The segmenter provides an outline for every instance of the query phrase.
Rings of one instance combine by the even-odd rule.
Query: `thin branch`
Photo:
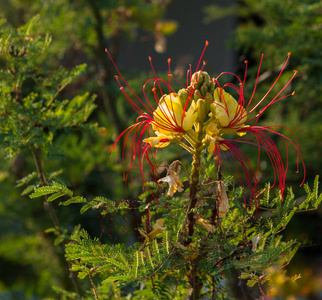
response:
[[[39,178],[42,186],[46,186],[48,183],[46,179],[45,173],[44,170],[44,165],[42,159],[42,153],[40,148],[36,148],[33,152],[33,156],[38,175]],[[45,199],[44,204],[44,208],[47,213],[48,213],[51,220],[56,230],[61,234],[60,226],[57,215],[52,205],[52,203],[48,202],[47,203],[48,196],[44,196]],[[71,267],[71,263],[67,261],[67,266],[69,274],[69,276],[68,276],[71,280],[76,292],[77,292],[80,297],[82,297],[83,293],[78,281],[76,277],[75,278],[75,273],[71,271],[69,271]],[[62,247],[64,252],[65,252],[65,247],[67,243],[65,239],[62,243]]]
[[[96,267],[91,268],[88,275],[89,275],[89,278],[92,286],[95,299],[99,299],[99,298],[95,284],[92,277],[92,273],[100,266],[96,266]]]

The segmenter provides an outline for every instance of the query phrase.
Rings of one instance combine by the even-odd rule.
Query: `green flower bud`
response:
[[[210,110],[210,106],[214,100],[213,96],[212,94],[208,92],[207,94],[206,92],[205,98],[205,102],[207,114],[208,114],[208,113]]]
[[[194,95],[193,96],[195,101],[197,101],[200,97],[201,99],[201,91],[197,89],[194,91]]]
[[[209,94],[210,92],[212,94],[214,92],[215,86],[215,82],[213,81],[211,81],[208,87]]]
[[[189,93],[187,89],[180,89],[177,94],[178,94],[182,107],[184,108],[188,99],[188,97]],[[191,103],[191,101],[189,98],[189,104],[188,102],[187,108],[189,108]]]
[[[206,102],[208,102],[207,100],[203,99],[198,99],[196,105],[196,109],[198,112],[198,116],[196,120],[201,123],[203,123],[204,120],[208,113],[207,109],[207,105]]]
[[[208,73],[204,71],[203,73],[202,71],[203,79],[203,84],[204,84],[208,87],[210,83],[210,77]]]
[[[206,98],[208,103],[209,101],[209,103],[213,101],[214,101],[213,94],[211,92],[207,92],[205,96],[205,100]]]
[[[203,77],[201,71],[197,71],[199,72],[196,72],[192,75],[191,80],[191,86],[197,86],[197,89],[203,82]]]
[[[206,82],[204,82],[201,87],[200,89],[202,97],[203,96],[205,96],[206,95],[208,91],[208,86],[207,88]]]

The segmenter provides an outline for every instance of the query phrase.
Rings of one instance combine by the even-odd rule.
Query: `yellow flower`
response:
[[[212,113],[215,117],[219,125],[222,129],[222,132],[229,134],[234,133],[241,128],[247,119],[247,114],[244,108],[240,105],[238,103],[231,95],[220,88],[216,88],[214,92],[214,103],[211,104],[210,108]]]
[[[184,111],[179,97],[176,93],[172,93],[169,95],[164,95],[160,104],[153,114],[154,118],[152,125],[153,130],[159,132],[160,134],[171,135],[181,134],[191,129],[199,113],[195,109],[195,105],[191,105],[187,111]]]
[[[206,128],[206,133],[211,136],[213,137],[215,136],[219,136],[219,129],[217,128],[217,124],[214,122],[210,122]]]
[[[217,142],[222,140],[224,139],[220,137],[220,132],[218,128],[216,123],[212,121],[213,122],[210,122],[206,128],[206,135],[205,140],[208,144],[209,143],[208,149],[208,153],[211,154],[214,152],[217,143],[218,145],[219,143],[219,147],[224,151],[228,150],[228,147],[225,145]]]
[[[150,137],[143,140],[143,142],[148,143],[152,146],[151,147],[159,148],[163,148],[169,145],[170,143],[174,138],[174,137],[169,135],[161,134],[157,131],[155,132],[157,136],[155,137]]]
[[[228,146],[217,142],[220,141],[224,140],[224,139],[218,136],[214,136],[216,137],[210,137],[209,140],[208,152],[209,154],[213,154],[216,146],[216,144],[218,144],[221,150],[226,151],[229,149]]]

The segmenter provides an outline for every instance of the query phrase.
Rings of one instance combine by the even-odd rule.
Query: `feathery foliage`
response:
[[[185,246],[181,231],[186,221],[185,204],[185,194],[189,189],[176,198],[160,196],[160,202],[167,205],[147,205],[145,197],[137,210],[143,212],[142,223],[137,229],[143,237],[128,248],[123,244],[102,244],[99,239],[91,239],[86,231],[82,230],[71,236],[71,242],[66,245],[66,259],[71,262],[73,271],[78,272],[79,278],[90,280],[96,297],[108,297],[112,291],[124,295],[129,288],[146,287],[141,291],[135,292],[134,298],[147,293],[156,297],[163,295],[167,300],[174,296],[189,294],[187,267],[196,263],[207,295],[215,294],[221,297],[229,295],[227,284],[220,287],[215,284],[236,273],[249,287],[260,286],[271,279],[269,268],[275,265],[286,266],[301,245],[297,240],[284,240],[281,233],[295,213],[316,209],[322,198],[318,191],[318,177],[315,178],[313,191],[305,184],[306,199],[299,205],[290,188],[283,202],[279,193],[272,197],[268,184],[263,190],[259,208],[255,206],[245,208],[241,200],[243,194],[241,189],[232,187],[232,178],[228,177],[224,180],[228,194],[230,208],[225,218],[207,226],[197,225],[191,245]],[[116,203],[100,196],[91,201],[76,197],[84,201],[84,206],[79,210],[83,213],[89,209],[106,208],[105,214],[118,214],[120,209]],[[72,190],[54,182],[51,186],[37,188],[30,198],[62,192],[67,198],[60,204],[76,203]],[[207,199],[194,210],[195,218],[211,216],[211,198],[216,196],[216,188],[205,187],[200,187],[199,198],[207,193]],[[149,239],[145,235],[147,217],[152,225],[162,218],[166,227],[155,238]],[[211,163],[204,173],[209,175],[214,168]]]

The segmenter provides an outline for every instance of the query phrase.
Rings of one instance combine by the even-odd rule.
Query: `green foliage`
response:
[[[4,218],[0,237],[4,269],[26,268],[27,272],[21,274],[30,280],[26,296],[35,293],[42,295],[51,295],[49,275],[52,274],[52,281],[69,290],[71,282],[65,281],[69,272],[62,259],[61,250],[54,249],[54,245],[64,245],[69,236],[69,230],[60,225],[55,210],[48,201],[45,205],[48,215],[38,213],[43,210],[41,201],[28,203],[24,197],[33,192],[37,188],[41,188],[41,195],[46,195],[55,189],[56,193],[47,199],[51,201],[65,193],[71,196],[70,191],[57,181],[65,182],[60,178],[61,170],[46,172],[44,165],[44,158],[61,156],[62,150],[55,141],[66,133],[94,132],[98,129],[96,125],[85,123],[95,108],[94,100],[95,96],[88,93],[74,96],[69,101],[64,94],[67,86],[76,81],[85,74],[86,64],[80,65],[68,71],[61,67],[55,70],[47,70],[41,66],[41,57],[45,58],[51,39],[50,34],[38,35],[38,15],[25,25],[15,29],[2,19],[0,23],[0,111],[0,132],[1,154],[8,159],[8,169],[1,181],[2,199],[1,217],[8,215],[7,210],[11,210],[10,218]],[[12,172],[12,165],[22,160],[26,170],[20,168],[16,173]],[[23,289],[23,285],[18,284],[19,280],[8,279],[14,282],[12,289]],[[15,186],[22,190],[20,195],[9,190]],[[70,202],[82,202],[82,197],[74,197]],[[46,186],[47,182],[55,182],[55,188]],[[51,241],[50,232],[56,235],[55,241]],[[53,229],[45,229],[54,225]],[[43,271],[39,266],[45,266]],[[3,168],[6,163],[1,163]],[[33,272],[37,275],[30,276]]]
[[[175,296],[188,294],[187,285],[187,266],[197,265],[199,270],[206,293],[217,293],[219,298],[229,294],[226,288],[222,287],[219,292],[213,282],[219,282],[234,272],[251,287],[262,284],[270,279],[269,267],[276,265],[284,266],[289,263],[300,246],[299,242],[295,240],[284,240],[281,234],[295,213],[316,209],[321,200],[322,196],[318,191],[318,177],[315,178],[313,191],[306,184],[304,189],[307,194],[306,198],[302,204],[298,205],[292,190],[288,190],[286,197],[283,201],[279,193],[272,197],[269,184],[263,190],[259,206],[246,207],[240,204],[240,198],[243,194],[240,190],[230,189],[228,193],[230,208],[226,216],[212,225],[212,229],[198,225],[195,230],[191,246],[184,246],[184,237],[182,233],[186,222],[185,203],[185,196],[160,198],[161,202],[166,201],[167,205],[149,205],[148,211],[144,200],[138,210],[151,214],[151,226],[161,218],[165,220],[166,230],[151,240],[137,241],[132,247],[127,247],[123,244],[110,245],[101,243],[99,239],[91,239],[86,231],[82,230],[71,237],[71,242],[66,247],[66,259],[72,263],[72,270],[78,273],[80,279],[90,278],[92,285],[98,296],[103,298],[110,294],[111,289],[116,293],[121,292],[124,296],[128,287],[135,288],[140,284],[146,287],[141,291],[136,291],[131,297],[163,297],[168,300]],[[64,186],[53,182],[52,186],[37,188],[30,198],[52,194],[48,199],[60,192],[66,196],[65,204],[76,203],[72,191]],[[212,203],[216,196],[216,188],[209,192],[209,188],[201,188],[199,194],[200,198],[203,194],[212,195],[195,209],[195,218],[204,217],[209,219]],[[85,205],[81,209],[82,214],[90,208],[106,207],[107,213],[117,214],[121,208],[115,203],[102,197],[98,197],[91,201],[84,201]],[[211,174],[214,168],[212,164],[205,170],[205,174]],[[225,181],[226,185],[233,180],[229,176]],[[146,230],[144,220],[140,230]],[[205,164],[210,163],[205,160]]]
[[[53,297],[52,284],[58,285],[60,289],[72,289],[69,271],[64,261],[62,249],[75,225],[80,222],[93,234],[99,235],[101,228],[92,221],[93,212],[82,216],[74,213],[74,208],[66,206],[57,207],[58,201],[70,197],[60,190],[53,194],[30,199],[24,196],[33,193],[35,189],[56,183],[67,185],[78,186],[80,192],[92,199],[92,194],[107,195],[120,199],[126,195],[136,196],[137,192],[127,191],[123,188],[121,176],[121,163],[117,154],[112,154],[109,164],[106,163],[108,150],[118,132],[122,131],[132,117],[128,109],[115,97],[114,67],[109,63],[104,49],[108,48],[116,59],[119,49],[119,39],[135,39],[139,30],[143,30],[152,38],[159,22],[158,37],[173,33],[176,29],[176,23],[169,21],[160,22],[169,1],[154,1],[146,3],[139,1],[89,1],[73,2],[59,1],[13,1],[9,0],[1,7],[0,18],[0,154],[8,159],[0,162],[0,205],[1,245],[8,245],[0,259],[0,299],[4,290],[21,293],[25,297]],[[91,208],[100,210],[103,214],[107,212],[106,207],[124,215],[129,211],[127,202],[118,203],[118,209],[105,198],[97,197],[83,205],[83,213]],[[32,247],[21,250],[32,239],[38,243],[39,259],[28,259],[36,254]],[[84,202],[84,198],[75,196],[70,202]],[[62,167],[69,182],[62,178]],[[96,122],[106,127],[97,130]],[[7,276],[7,269],[14,275]],[[91,117],[92,124],[85,122]],[[67,293],[62,297],[72,297]],[[141,91],[141,86],[137,85],[137,89]],[[92,114],[96,106],[100,107]],[[59,221],[55,225],[52,220]],[[60,246],[52,247],[54,243]]]
[[[86,65],[80,65],[69,72],[62,68],[47,74],[35,62],[49,45],[50,39],[48,35],[44,37],[37,36],[33,38],[32,31],[38,18],[34,18],[26,25],[16,30],[6,24],[2,24],[1,29],[2,37],[0,41],[1,61],[2,68],[0,74],[1,87],[0,118],[1,122],[0,129],[0,141],[6,148],[7,155],[12,156],[23,151],[40,148],[48,152],[55,136],[63,130],[68,130],[80,126],[85,129],[95,128],[92,125],[80,125],[86,121],[95,107],[94,103],[95,95],[91,96],[87,93],[75,97],[71,100],[64,100],[58,97],[65,87],[85,72]]]
[[[1,156],[11,159],[1,163],[0,182],[1,197],[0,210],[0,253],[2,270],[19,270],[10,281],[0,281],[0,289],[23,290],[27,298],[35,296],[68,299],[116,298],[141,299],[183,299],[189,294],[193,277],[190,272],[195,269],[202,283],[202,296],[217,299],[232,299],[230,282],[236,274],[250,286],[261,285],[272,278],[267,268],[275,264],[286,265],[292,258],[300,245],[298,241],[284,238],[281,233],[296,213],[316,209],[322,200],[316,177],[312,189],[308,184],[303,187],[307,195],[301,204],[290,189],[282,202],[279,194],[271,196],[268,188],[263,192],[259,206],[244,207],[242,189],[234,187],[234,180],[230,175],[224,178],[229,197],[230,209],[224,219],[210,218],[218,198],[215,184],[209,185],[208,178],[217,178],[216,166],[205,160],[201,163],[205,173],[204,184],[198,187],[198,205],[193,209],[195,221],[201,217],[211,223],[207,228],[195,223],[193,236],[186,237],[187,214],[189,187],[182,193],[173,197],[165,197],[156,183],[148,185],[149,189],[138,198],[133,190],[125,192],[117,185],[113,171],[120,172],[121,164],[116,154],[109,170],[104,165],[109,145],[132,118],[127,107],[120,104],[111,85],[112,66],[107,63],[104,47],[113,50],[113,57],[117,56],[121,33],[133,40],[139,28],[143,28],[157,37],[172,33],[176,28],[176,23],[161,21],[167,1],[153,1],[145,3],[141,1],[92,1],[68,2],[59,0],[46,2],[9,1],[1,12],[12,23],[19,25],[17,30],[0,18],[0,128]],[[297,95],[291,109],[286,105],[279,111],[272,111],[272,120],[287,120],[287,124],[300,138],[299,144],[309,145],[303,153],[304,157],[319,157],[320,126],[319,95],[321,78],[319,52],[319,3],[292,1],[286,5],[271,1],[256,2],[246,0],[241,10],[236,5],[221,12],[216,8],[212,11],[221,17],[233,12],[238,12],[252,20],[236,35],[236,43],[244,49],[253,50],[251,58],[256,58],[261,51],[272,57],[275,65],[283,61],[285,54],[291,50],[294,67],[300,71],[296,89]],[[139,216],[132,240],[114,242],[93,238],[101,228],[90,234],[93,216],[132,222],[133,214]],[[100,108],[93,118],[108,128],[100,131],[101,139],[93,135],[96,125],[86,123],[95,107],[93,91],[100,95],[96,103]],[[162,218],[167,229],[153,238],[148,237],[157,221]],[[177,159],[178,152],[166,149],[164,157]],[[71,184],[62,179],[62,165],[68,170],[67,176]],[[254,25],[253,15],[260,18],[264,29]],[[36,12],[40,14],[21,27],[21,20],[28,19]],[[121,233],[115,226],[109,226],[110,233],[117,236]],[[265,62],[269,77],[277,71]],[[78,274],[81,284],[74,280],[69,268]],[[132,199],[110,200],[125,194],[130,195]],[[318,165],[310,164],[309,177],[313,174]],[[161,194],[156,205],[151,192]],[[51,158],[62,158],[66,153],[69,159],[59,162]],[[208,22],[212,21],[212,12],[209,6]],[[89,230],[73,226],[79,222]],[[294,168],[295,160],[290,159],[290,168]],[[83,219],[76,219],[79,208]],[[141,88],[135,75],[137,90]],[[270,175],[269,169],[260,171]],[[63,254],[69,262],[66,267]],[[89,67],[85,73],[85,60]],[[56,66],[64,63],[68,68]],[[57,295],[52,293],[52,284]]]

